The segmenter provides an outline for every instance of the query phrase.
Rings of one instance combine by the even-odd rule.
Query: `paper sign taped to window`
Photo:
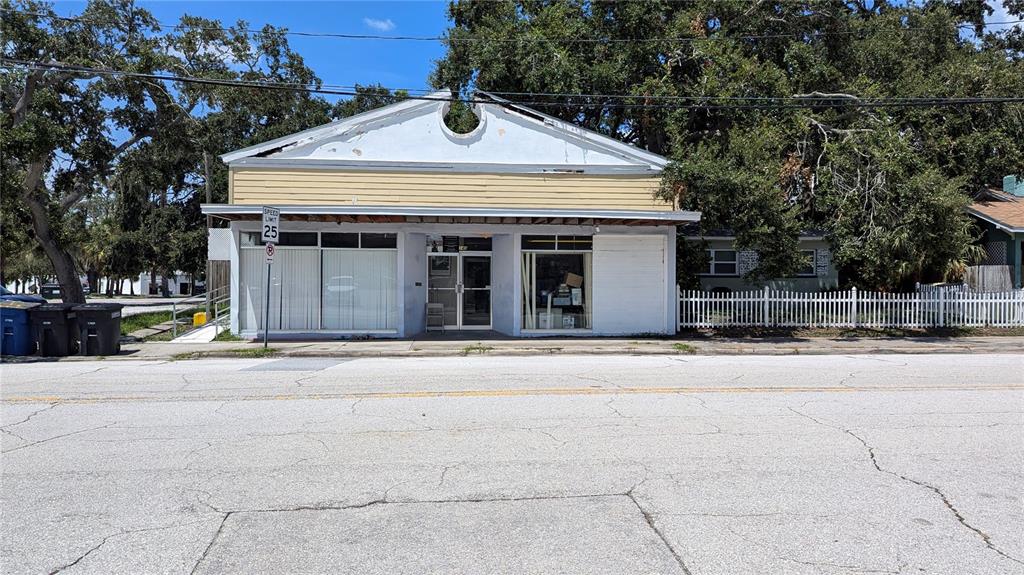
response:
[[[742,276],[748,274],[756,268],[759,262],[759,254],[755,251],[747,250],[737,252],[737,274]]]
[[[819,277],[827,277],[829,274],[831,266],[831,252],[827,249],[818,249],[816,253],[815,271],[815,275]]]

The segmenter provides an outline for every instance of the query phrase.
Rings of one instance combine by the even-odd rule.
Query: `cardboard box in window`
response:
[[[569,286],[574,288],[578,288],[582,286],[583,282],[583,277],[579,275],[570,272],[566,274],[566,277],[564,283]]]

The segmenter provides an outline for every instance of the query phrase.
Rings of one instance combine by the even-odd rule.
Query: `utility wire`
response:
[[[752,103],[731,103],[725,104],[680,102],[671,104],[614,102],[609,99],[604,101],[584,104],[579,102],[555,102],[543,100],[510,100],[496,102],[492,99],[475,97],[461,100],[468,104],[491,103],[535,107],[571,107],[583,105],[597,105],[607,108],[640,109],[735,110],[764,110],[801,109],[817,107],[858,108],[912,108],[968,106],[1013,103],[1024,103],[1024,96],[972,97],[955,98],[947,97],[920,98],[912,99],[878,98],[854,99],[844,95],[813,95],[770,98],[760,98]],[[351,90],[342,90],[290,83],[208,78],[151,73],[147,73],[55,63],[48,63],[4,58],[0,58],[0,65],[7,68],[65,72],[73,74],[117,77],[176,82],[215,86],[271,90],[342,96],[356,96],[358,92]],[[410,95],[406,99],[445,102],[457,100],[457,98],[426,95]],[[718,98],[712,96],[702,99],[713,102]]]
[[[891,29],[881,29],[869,31],[857,30],[745,35],[714,35],[703,37],[597,38],[561,37],[557,38],[547,37],[491,38],[468,36],[419,36],[397,35],[351,34],[323,32],[293,31],[282,28],[283,34],[293,36],[361,40],[439,42],[464,43],[510,43],[538,42],[555,43],[561,42],[574,43],[599,43],[603,44],[672,42],[676,43],[706,41],[743,40],[756,40],[861,35],[929,30],[931,28],[913,27]],[[88,24],[106,24],[106,22],[86,18],[0,8],[0,11],[55,20]],[[185,30],[241,31],[250,34],[258,34],[261,30],[247,28],[234,28],[219,26],[196,26],[188,24],[157,23],[162,28]],[[984,23],[983,27],[1024,23],[1024,19]],[[975,24],[958,24],[953,28],[962,29],[975,29]]]

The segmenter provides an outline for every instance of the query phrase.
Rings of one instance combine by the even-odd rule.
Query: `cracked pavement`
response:
[[[2,569],[3,573],[447,573],[828,574],[889,573],[1024,574],[1024,355],[925,355],[893,357],[859,356],[755,357],[600,356],[421,358],[367,358],[342,362],[300,358],[166,362],[139,361],[12,364],[0,366]]]

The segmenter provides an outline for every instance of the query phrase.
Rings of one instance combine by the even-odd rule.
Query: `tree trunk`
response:
[[[36,240],[43,249],[54,268],[61,290],[63,302],[80,304],[86,301],[81,282],[74,262],[71,256],[52,236],[46,208],[34,195],[35,185],[31,185],[22,197],[29,208]]]
[[[165,298],[170,297],[168,286],[168,279],[167,274],[165,271],[161,276],[160,289],[161,295]]]
[[[99,294],[99,273],[94,269],[89,269],[86,273],[87,281],[91,294]]]

